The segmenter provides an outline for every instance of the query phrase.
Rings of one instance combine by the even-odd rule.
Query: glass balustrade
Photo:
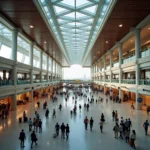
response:
[[[110,79],[105,79],[105,82],[110,82]]]
[[[7,86],[14,85],[14,81],[12,80],[0,80],[0,86]]]
[[[118,67],[119,66],[119,62],[115,62],[113,65],[113,67]]]
[[[146,50],[141,52],[141,58],[147,57],[150,56],[150,49]]]
[[[145,80],[141,79],[140,81],[140,85],[145,85],[150,86],[150,79],[143,79]]]
[[[112,79],[112,82],[117,83],[119,83],[119,79]]]
[[[123,60],[123,64],[129,63],[130,62],[135,61],[135,56],[130,56],[132,57],[129,57]]]
[[[122,82],[120,83],[129,84],[136,84],[136,80],[134,79],[124,79],[120,81]]]
[[[17,80],[17,84],[19,85],[24,84],[31,84],[30,80]]]

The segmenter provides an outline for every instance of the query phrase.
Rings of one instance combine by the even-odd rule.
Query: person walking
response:
[[[46,119],[48,119],[49,115],[49,109],[47,107],[45,114]]]
[[[130,143],[129,142],[130,130],[129,129],[125,131],[125,137],[126,143]]]
[[[119,126],[117,122],[116,123],[116,124],[113,129],[115,138],[119,139],[118,138]]]
[[[42,131],[42,122],[40,118],[38,125],[39,125],[39,133],[43,132]]]
[[[38,100],[37,105],[37,107],[40,108],[40,102]]]
[[[92,131],[94,121],[92,117],[91,116],[90,123],[90,130]]]
[[[26,138],[26,136],[23,129],[22,130],[20,133],[19,140],[20,140],[20,144],[21,148],[22,148],[26,147],[24,146],[24,142]]]
[[[33,131],[31,135],[31,149],[33,148],[33,144],[34,142],[36,146],[37,144],[37,140],[38,140],[36,136],[35,131]]]
[[[114,122],[115,119],[115,111],[113,109],[112,116]]]
[[[88,120],[87,115],[84,120],[85,128],[87,131],[88,124]]]
[[[57,122],[55,126],[56,134],[58,136],[59,136],[59,132],[60,126]]]
[[[70,130],[70,128],[68,124],[66,126],[66,139],[67,141],[69,136]]]
[[[61,103],[59,106],[59,110],[61,111],[62,107]]]
[[[135,150],[136,149],[135,144],[136,137],[136,133],[135,130],[132,130],[131,137],[130,135],[131,143],[131,148],[132,146]]]
[[[33,124],[31,118],[30,118],[28,122],[29,126],[29,132],[32,131],[32,126]]]
[[[101,115],[101,121],[105,122],[105,118],[103,112]]]
[[[56,113],[55,109],[53,109],[53,113],[52,118],[54,118],[55,117],[56,119]]]
[[[66,128],[64,124],[65,123],[62,123],[61,128],[61,138],[65,139],[65,128]]]
[[[79,105],[79,109],[81,113],[81,108],[82,108],[80,103]]]
[[[143,126],[145,130],[145,135],[147,135],[149,125],[148,120],[146,120],[143,125]]]
[[[101,119],[99,124],[100,126],[100,130],[102,134],[103,132],[103,121]]]

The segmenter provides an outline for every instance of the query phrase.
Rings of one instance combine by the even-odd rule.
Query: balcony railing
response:
[[[24,84],[31,84],[30,80],[17,80],[17,84],[19,85]]]
[[[110,79],[105,79],[105,82],[110,82]]]
[[[40,80],[33,80],[33,83],[40,83]]]
[[[0,86],[7,86],[14,85],[14,81],[12,80],[0,80]]]
[[[112,79],[112,82],[117,83],[119,83],[119,79]]]
[[[132,56],[123,60],[123,64],[129,63],[130,62],[135,61],[135,56]]]
[[[146,50],[142,52],[141,53],[141,58],[147,57],[150,56],[150,49]]]
[[[150,79],[141,80],[143,79],[140,80],[140,85],[146,85],[150,86]]]
[[[120,81],[122,82],[120,83],[129,84],[136,84],[136,80],[134,79],[124,79]]]

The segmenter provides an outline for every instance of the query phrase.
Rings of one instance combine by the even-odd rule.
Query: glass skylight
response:
[[[81,64],[83,58],[87,52],[87,51],[91,50],[93,44],[95,40],[107,13],[108,9],[108,8],[112,7],[112,5],[113,1],[111,0],[38,0],[39,3],[45,15],[50,26],[53,31],[57,41],[58,41],[59,45],[62,49],[62,50],[67,56],[67,58],[71,64]]]

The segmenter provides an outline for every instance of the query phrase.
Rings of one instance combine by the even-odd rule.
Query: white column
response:
[[[33,89],[31,89],[30,94],[30,102],[33,102]]]
[[[43,60],[43,51],[41,51],[40,54],[41,54],[40,57],[40,62],[41,60],[40,67],[41,70],[40,75],[40,81],[42,84],[42,78],[43,66],[42,68]]]
[[[47,81],[49,81],[49,56],[47,54]]]
[[[140,40],[140,32],[141,30],[140,29],[136,29],[134,30],[135,36],[135,52],[136,66],[136,73],[135,71],[136,77],[136,85],[138,86],[139,85],[140,77],[140,67],[138,63],[138,59],[140,58],[140,51],[141,47]]]
[[[16,86],[17,82],[17,71],[16,67],[17,63],[17,38],[19,30],[16,30],[16,29],[12,31],[12,58],[15,62],[15,63],[13,67],[12,74],[12,78],[14,82],[14,86]]]
[[[30,81],[32,85],[33,83],[33,51],[35,43],[33,43],[35,42],[31,43],[30,48],[30,63],[31,67],[30,74]]]
[[[112,64],[112,51],[110,49],[110,84],[112,81],[112,70],[111,72]]]
[[[139,98],[139,94],[137,90],[136,92],[136,108],[137,110],[141,110],[142,104],[141,102],[140,104],[137,100]]]
[[[106,80],[106,72],[105,74],[106,66],[106,57],[105,54],[103,58],[104,60],[104,83]]]
[[[16,96],[17,96],[16,92],[15,92],[12,97],[12,110],[16,110],[17,104]]]
[[[119,84],[121,84],[122,76],[122,67],[121,69],[122,61],[122,43],[118,43],[118,47],[119,55]]]
[[[122,91],[120,87],[119,90],[119,99],[120,97],[122,101]]]
[[[50,60],[52,60],[51,63],[52,61],[51,66],[51,81],[53,81],[53,59]]]

